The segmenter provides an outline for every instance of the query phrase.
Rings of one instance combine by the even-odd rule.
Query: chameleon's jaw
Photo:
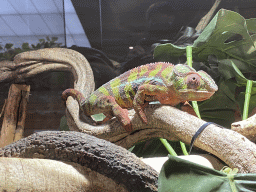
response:
[[[184,99],[184,101],[202,101],[210,98],[215,92],[216,91],[208,92],[210,91],[196,90],[190,89],[192,90],[185,89],[187,90],[179,90],[179,93],[180,97]]]

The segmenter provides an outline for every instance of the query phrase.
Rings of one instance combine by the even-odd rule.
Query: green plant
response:
[[[222,171],[218,171],[195,163],[187,161],[177,157],[169,156],[169,159],[165,163],[161,169],[158,182],[159,186],[158,191],[161,192],[170,192],[168,191],[177,192],[182,192],[186,191],[197,192],[208,192],[212,191],[219,192],[227,192],[250,191],[255,191],[256,185],[255,178],[256,174],[244,174],[238,173],[236,168],[233,169],[227,168]]]
[[[47,35],[46,39],[39,39],[39,43],[35,44],[37,45],[31,44],[31,46],[30,47],[29,43],[23,43],[21,47],[22,48],[13,48],[13,45],[15,44],[8,43],[4,45],[6,46],[0,46],[0,52],[1,50],[0,56],[0,60],[12,60],[16,54],[27,51],[40,49],[45,48],[61,47],[61,44],[63,43],[59,43],[55,42],[59,39],[57,37],[53,37],[50,39]]]
[[[250,80],[255,80],[256,75],[255,71],[256,67],[256,50],[255,46],[256,38],[256,19],[245,19],[237,13],[229,10],[221,9],[207,26],[195,42],[191,45],[194,62],[204,62],[205,66],[210,67],[208,59],[210,55],[216,56],[218,63],[218,73],[220,77],[218,80],[219,91],[209,100],[199,103],[200,113],[203,119],[209,121],[213,121],[229,128],[231,123],[235,120],[237,114],[242,114],[244,101],[245,90],[238,91],[241,87],[246,86],[246,81],[241,81],[242,77],[241,74],[246,78]],[[155,59],[158,61],[178,62],[180,57],[186,54],[186,47],[180,47],[169,43],[160,45],[155,49],[154,54]],[[251,91],[251,100],[256,97],[256,93],[255,84],[253,84]],[[251,101],[248,106],[249,112],[256,107],[256,103]],[[239,75],[238,70],[242,70]]]
[[[255,46],[256,40],[256,19],[245,19],[237,13],[229,10],[221,9],[207,26],[195,42],[189,49],[193,51],[186,56],[193,56],[194,62],[204,62],[205,66],[210,67],[208,59],[210,55],[214,55],[218,61],[218,72],[219,76],[218,81],[219,90],[211,99],[198,104],[202,118],[208,121],[212,121],[228,128],[236,117],[236,114],[242,114],[244,120],[248,117],[248,113],[256,107],[256,50]],[[159,191],[195,191],[238,191],[241,189],[249,187],[255,190],[254,175],[242,174],[238,175],[234,172],[223,173],[211,169],[207,169],[195,164],[186,162],[183,160],[178,160],[171,156],[168,161],[162,168],[159,178]],[[158,61],[178,62],[180,57],[186,54],[188,48],[176,46],[170,43],[157,46],[154,52],[154,58]],[[187,61],[190,63],[192,59],[190,57]],[[204,186],[205,180],[209,181]]]

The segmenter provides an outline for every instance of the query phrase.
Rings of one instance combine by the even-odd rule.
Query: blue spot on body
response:
[[[120,85],[120,87],[125,86],[129,83],[133,86],[131,87],[137,87],[141,85],[145,82],[155,85],[165,85],[164,81],[160,78],[156,77],[142,77],[140,78],[130,82],[125,82]]]

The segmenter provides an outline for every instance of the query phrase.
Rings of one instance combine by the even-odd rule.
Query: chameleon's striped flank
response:
[[[158,62],[154,63],[151,63],[134,68],[126,72],[106,83],[95,91],[87,99],[79,90],[69,89],[65,90],[62,94],[62,98],[66,101],[67,97],[71,96],[79,102],[79,104],[85,115],[89,117],[94,114],[103,113],[107,117],[101,122],[103,123],[115,116],[128,133],[132,131],[132,126],[127,109],[134,108],[136,112],[144,123],[148,123],[144,109],[148,102],[154,101],[158,101],[163,104],[174,106],[181,102],[194,100],[198,101],[202,101],[211,97],[218,89],[218,88],[213,79],[206,73],[202,71],[197,72],[192,68],[187,65],[183,65],[179,64],[175,65],[167,62]]]
[[[89,98],[89,103],[92,105],[94,105],[98,97],[96,96],[98,95],[92,94]]]
[[[138,68],[135,68],[131,70],[128,78],[127,79],[128,83],[129,82],[133,81],[137,79],[138,72]]]
[[[131,103],[133,102],[130,96],[130,92],[134,97],[135,95],[135,93],[133,89],[132,90],[132,85],[129,83],[127,83],[124,87],[124,92],[127,100]]]
[[[146,65],[144,65],[140,67],[139,77],[140,75],[140,77],[143,76],[147,71],[148,73],[148,66]]]
[[[112,81],[110,81],[110,85],[113,93],[113,95],[117,103],[121,106],[125,106],[125,104],[120,95],[119,88],[121,84],[121,82],[120,78],[117,78]]]
[[[175,89],[178,90],[186,89],[187,88],[187,84],[185,82],[187,81],[183,79],[185,78],[176,78],[175,81],[176,81],[174,85]]]
[[[97,90],[106,96],[110,96],[109,91],[104,87],[102,86]]]
[[[155,69],[150,72],[148,76],[151,77],[156,76],[156,75],[162,68],[162,62],[160,65],[160,63],[157,65],[155,65]]]
[[[174,70],[176,74],[177,72],[177,75],[182,75],[180,76],[185,75],[189,72],[194,71],[196,71],[192,68],[191,68],[187,65],[175,65]]]
[[[169,75],[170,77],[170,73],[171,74],[173,70],[173,66],[169,66],[167,67],[162,71],[161,76],[166,79],[166,77],[167,79]]]

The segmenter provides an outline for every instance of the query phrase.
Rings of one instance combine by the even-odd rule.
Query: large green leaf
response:
[[[163,145],[159,139],[160,138],[156,138],[147,141],[138,143],[132,148],[131,152],[132,152],[137,155],[136,156],[145,158],[152,157],[161,157],[166,156],[169,154],[167,150],[164,145]],[[175,152],[179,155],[183,155],[182,151],[180,147],[180,143],[179,142],[169,141],[167,142],[174,148]]]
[[[219,59],[224,59],[231,56],[231,57],[236,58],[240,60],[246,60],[250,55],[248,54],[250,49],[250,53],[255,53],[254,43],[251,37],[248,32],[246,20],[239,14],[235,12],[223,9],[221,9],[207,26],[201,34],[195,41],[193,45],[194,47],[198,47],[198,59],[204,59],[208,57],[209,53],[215,54]],[[218,54],[221,52],[226,54]]]
[[[201,116],[204,120],[217,123],[225,127],[230,127],[231,123],[235,122],[235,115],[237,110],[239,110],[239,105],[235,98],[235,94],[236,84],[230,80],[221,80],[219,83],[219,91],[214,94],[210,99],[199,103],[199,107]]]
[[[170,43],[168,43],[166,44],[158,45],[154,50],[154,59],[157,61],[161,61],[175,63],[179,63],[179,57],[185,54],[186,52],[186,47],[181,47],[174,45]],[[195,48],[191,49],[194,50],[194,49]]]
[[[248,108],[249,116],[255,107],[256,107],[256,89],[252,89],[252,92],[255,93],[255,94],[252,94],[250,98],[249,109]],[[239,108],[241,109],[241,113],[243,111],[245,99],[245,92],[241,92],[238,96],[237,100],[239,105]]]
[[[207,62],[209,55],[216,55],[219,60],[224,59],[231,58],[235,58],[248,64],[256,66],[256,53],[254,45],[255,37],[254,35],[250,35],[247,28],[247,22],[250,33],[254,33],[256,31],[254,25],[256,23],[254,19],[248,20],[244,19],[242,16],[235,12],[223,9],[221,9],[215,16],[195,41],[192,47],[193,56],[194,60]],[[154,52],[154,56],[157,61],[166,61],[173,62],[177,60],[180,56],[185,54],[185,47],[179,47],[169,43],[157,46]]]
[[[219,171],[197,164],[188,161],[174,156],[169,156],[169,158],[163,166],[160,173],[158,182],[159,184],[158,192],[203,192],[231,192],[244,191],[251,192],[256,191],[256,174],[242,174],[226,173]]]
[[[256,19],[247,19],[247,20],[237,13],[229,10],[221,9],[214,17],[196,40],[192,46],[193,61],[202,61],[207,64],[209,55],[215,55],[219,61],[218,70],[222,80],[218,83],[219,91],[215,93],[211,100],[208,100],[200,103],[200,111],[203,119],[216,122],[228,127],[234,119],[234,115],[240,113],[242,108],[242,100],[240,95],[238,101],[235,92],[236,86],[246,86],[248,80],[256,70],[256,51],[255,47],[256,43]],[[173,45],[174,44],[163,44],[155,48],[154,55],[155,59],[158,61],[178,62],[180,57],[186,54],[186,48]],[[254,81],[251,94],[256,95],[256,85]],[[252,109],[255,107],[255,102],[250,102],[249,108]]]
[[[248,111],[252,111],[256,106],[255,98],[256,94],[256,81],[252,81],[252,80],[246,78],[242,72],[250,74],[254,71],[255,71],[255,68],[247,65],[246,63],[233,59],[224,59],[226,60],[221,60],[219,64],[219,70],[223,77],[227,79],[235,78],[236,80],[236,85],[240,87],[243,86],[245,87],[249,81],[252,83],[252,88],[248,90],[247,97],[247,102],[245,102],[245,93],[243,92],[239,93],[238,97],[235,99],[237,100],[239,104],[239,108],[242,110],[244,108],[244,104],[247,104],[246,111],[248,106]],[[251,94],[251,99],[249,99]]]
[[[219,61],[218,69],[222,77],[223,77],[227,80],[228,79],[234,78],[238,78],[242,77],[241,79],[245,79],[240,75],[242,74],[236,69],[237,68],[243,73],[249,73],[255,71],[256,71],[256,68],[243,62],[236,59],[224,59]],[[241,81],[245,83],[244,85],[246,85],[246,81],[244,82],[243,80]],[[235,64],[235,67],[234,66]]]

